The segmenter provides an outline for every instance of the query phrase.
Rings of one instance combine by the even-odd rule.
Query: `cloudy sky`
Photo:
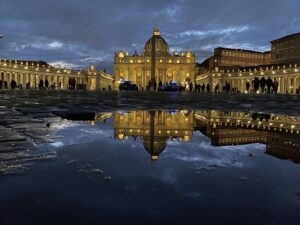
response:
[[[42,60],[49,62],[56,65],[78,68],[93,65],[100,69],[105,68],[111,71],[114,52],[123,49],[132,53],[136,50],[141,53],[145,42],[150,38],[154,25],[158,24],[162,35],[169,43],[171,50],[184,50],[189,49],[196,52],[199,63],[209,56],[215,47],[224,47],[241,48],[264,51],[270,49],[269,41],[288,34],[300,32],[300,0],[294,0],[150,0],[144,1],[138,0],[32,0],[0,0],[0,34],[5,36],[0,42],[0,58]]]

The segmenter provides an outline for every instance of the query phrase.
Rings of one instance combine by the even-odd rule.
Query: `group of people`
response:
[[[255,93],[261,92],[262,93],[277,93],[278,91],[278,82],[275,77],[274,82],[269,76],[266,80],[263,76],[260,80],[258,77],[255,77],[252,82],[252,85],[253,89],[251,89],[251,85],[249,81],[246,82],[246,92],[249,93],[252,91]],[[225,82],[225,84],[223,87],[223,92],[239,93],[242,92],[236,87],[231,87],[230,83],[229,82]]]
[[[150,81],[149,81],[147,86],[146,87],[147,90],[151,90],[152,86],[152,82]],[[159,81],[158,85],[158,89],[159,91],[162,87],[162,81]],[[156,90],[157,90],[157,84],[156,80],[153,84],[153,89]]]
[[[191,81],[188,85],[184,85],[183,88],[186,91],[193,92],[191,91],[200,92],[206,92],[204,91],[210,92],[210,86],[208,83],[207,86],[205,84],[201,85],[199,84],[195,84],[195,87],[194,85]],[[162,81],[159,81],[158,86],[156,82],[152,83],[153,82],[149,81],[147,87],[146,85],[146,90],[152,90],[152,86],[154,90],[156,90],[160,91],[162,89],[163,85]],[[165,85],[167,85],[169,84],[167,81]],[[142,90],[143,90],[142,86],[141,89]],[[170,83],[172,82],[171,80]]]
[[[8,84],[7,81],[4,81],[0,80],[0,89],[4,89],[2,88],[7,89],[8,88]]]
[[[209,92],[210,92],[210,85],[209,84],[205,85],[204,82],[201,86],[201,84],[195,84],[195,92],[206,92],[204,91]]]
[[[9,82],[5,81],[0,80],[0,89],[7,89],[8,87],[8,83]],[[14,80],[11,80],[10,85],[11,89],[14,89],[18,87],[17,84],[18,83]]]
[[[76,88],[76,82],[75,78],[70,78],[68,82],[68,89],[71,90],[75,90]]]
[[[9,82],[5,81],[0,80],[0,89],[7,89],[8,87],[8,83]],[[16,81],[15,80],[11,80],[10,85],[11,89],[14,89],[18,87]]]
[[[277,93],[278,91],[278,82],[275,77],[274,82],[269,76],[268,79],[266,79],[263,77],[260,79],[257,77],[256,76],[252,82],[253,87],[255,92],[261,91],[263,93]],[[248,81],[246,85],[247,91],[249,91],[250,85],[250,84]]]
[[[278,82],[275,77],[273,81],[269,76],[266,80],[263,76],[260,80],[257,76],[252,81],[252,89],[249,81],[246,82],[246,90],[249,94],[252,90],[254,93],[278,93]],[[195,87],[191,81],[186,88],[183,88],[187,91],[204,92],[211,92],[211,87],[209,83],[205,84],[195,84]],[[240,93],[241,91],[236,87],[232,87],[230,83],[226,81],[224,86],[222,88],[222,92],[233,93]],[[49,86],[49,82],[46,78],[45,82],[41,79],[38,84],[38,89],[41,90],[56,89],[56,86],[54,85]],[[68,90],[73,90],[80,89],[84,90],[87,88],[84,86],[80,87],[80,85],[76,86],[76,82],[75,78],[70,78],[68,84]],[[156,82],[152,83],[150,80],[146,88],[149,90],[152,88],[155,90],[161,90],[163,85],[162,81],[159,81],[158,86]],[[10,83],[10,89],[22,88],[22,86],[18,85],[16,81],[13,78]],[[0,80],[0,89],[8,89],[8,82]],[[218,83],[214,88],[214,92],[220,92]],[[296,90],[296,94],[300,94],[300,85]],[[29,81],[26,85],[26,89],[30,89],[30,84]],[[59,83],[59,87],[62,85]],[[34,86],[37,88],[37,85]],[[168,83],[165,84],[168,85]]]
[[[266,80],[263,76],[260,80],[258,77],[255,77],[252,82],[252,89],[250,82],[246,82],[246,92],[249,93],[254,90],[254,93],[277,93],[278,91],[278,82],[275,77],[273,81],[269,76]],[[201,92],[210,92],[211,90],[211,86],[208,82],[205,86],[205,83],[201,84],[195,84],[195,87],[192,82],[190,82],[187,88],[183,88],[186,90],[192,92],[190,91]],[[240,91],[237,87],[232,87],[230,83],[226,81],[224,87],[223,85],[222,90],[223,92],[232,93],[241,93],[241,89]],[[147,90],[151,89],[153,85],[154,90],[161,90],[163,84],[160,80],[158,84],[158,87],[156,82],[154,82],[154,84],[150,81],[149,81],[147,86]],[[214,92],[220,92],[219,85],[217,84],[214,88]],[[300,86],[297,90],[297,93],[300,93]],[[166,85],[168,84],[167,82]]]
[[[49,88],[49,83],[47,79],[46,78],[45,82],[41,79],[39,82],[38,88],[40,89],[38,90],[48,90]]]
[[[230,83],[229,82],[225,82],[225,85],[223,87],[223,92],[232,93],[240,93],[240,90],[236,87],[231,87]],[[247,87],[250,89],[250,85],[249,84],[249,88],[248,85],[249,82],[246,83],[246,87],[247,93],[248,91]]]
[[[35,83],[35,89],[44,90],[56,89],[57,88],[55,84],[50,85],[49,81],[46,78],[45,82],[42,78],[37,85],[37,83]],[[10,86],[9,83],[6,81],[4,81],[0,80],[0,89],[5,89],[12,88],[10,89],[22,88],[22,85],[17,83],[13,78],[10,83]],[[68,88],[70,90],[75,90],[76,88],[76,83],[75,78],[71,78],[69,79]],[[25,86],[26,89],[30,89],[31,87],[29,82],[27,82]],[[58,86],[59,88],[61,85],[61,83],[59,83]],[[85,87],[81,87],[83,88],[78,88],[81,89],[85,89]]]

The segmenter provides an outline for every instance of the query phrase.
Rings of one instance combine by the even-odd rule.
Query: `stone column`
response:
[[[35,89],[38,88],[38,83],[39,85],[40,80],[38,76],[39,75],[34,74],[33,77],[34,84],[33,84]]]
[[[223,83],[221,78],[218,79],[218,84],[219,90],[217,91],[222,92],[223,92],[223,84],[221,83]]]
[[[11,87],[12,74],[13,73],[9,72],[9,78],[8,83],[8,87]]]
[[[212,75],[211,73],[208,78],[209,78],[208,81],[208,82],[210,86],[210,92],[214,92],[213,82]]]
[[[278,88],[277,93],[281,93],[281,78],[276,78],[276,76],[273,80],[274,83],[275,79],[277,80],[278,84]]]
[[[284,88],[284,94],[286,94],[288,90],[288,83],[287,78],[284,78],[284,86],[283,84]]]
[[[57,76],[55,76],[56,89],[59,89],[59,77]]]
[[[291,78],[289,77],[288,76],[287,81],[286,87],[287,93],[291,93],[291,86],[290,88],[291,84]]]
[[[280,94],[284,94],[285,92],[284,88],[285,90],[284,83],[284,78],[283,77],[279,78],[280,80]]]
[[[292,82],[293,86],[292,84],[292,90],[293,94],[296,94],[297,85],[296,84],[296,77],[294,77],[293,79],[292,77]]]
[[[67,90],[68,88],[68,77],[64,77],[62,78],[63,82],[63,90]]]
[[[36,76],[34,74],[30,74],[31,80],[31,88],[36,89]]]
[[[25,86],[25,76],[22,72],[22,74],[19,74],[19,80],[23,90]]]

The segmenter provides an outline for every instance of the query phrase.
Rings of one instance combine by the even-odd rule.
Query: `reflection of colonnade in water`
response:
[[[259,143],[266,144],[266,153],[282,158],[289,158],[295,161],[300,161],[300,142],[299,138],[300,122],[300,118],[293,116],[285,116],[270,114],[264,114],[235,112],[201,111],[192,112],[188,111],[178,111],[174,112],[162,111],[136,111],[128,113],[118,113],[114,115],[114,137],[123,140],[130,136],[134,138],[141,137],[145,149],[151,154],[152,160],[156,160],[158,156],[165,148],[169,139],[178,139],[181,141],[191,141],[194,131],[198,130],[211,139],[211,144],[215,146],[236,145],[255,143]]]
[[[230,112],[208,111],[197,111],[195,114],[195,118],[197,122],[197,127],[194,129],[199,129],[202,133],[211,138],[211,144],[215,146],[236,145],[255,143],[259,143],[266,144],[266,153],[281,158],[288,158],[300,162],[300,142],[299,138],[300,122],[300,117],[269,114],[248,113],[240,112]]]

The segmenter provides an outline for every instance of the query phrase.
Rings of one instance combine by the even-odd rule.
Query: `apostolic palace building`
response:
[[[140,91],[145,90],[151,85],[165,84],[171,81],[179,83],[189,90],[191,83],[194,90],[198,91],[223,92],[258,93],[267,91],[268,84],[272,84],[268,91],[273,88],[277,93],[299,93],[300,79],[300,33],[293,34],[271,41],[271,49],[267,52],[262,52],[240,49],[232,49],[219,47],[214,50],[213,55],[201,63],[197,63],[195,54],[188,50],[181,52],[170,52],[169,46],[166,40],[163,38],[159,29],[155,27],[151,38],[146,42],[143,50],[140,54],[136,51],[131,54],[122,50],[116,53],[114,57],[114,75],[111,75],[101,70],[97,70],[93,67],[80,70],[74,70],[66,68],[56,68],[43,61],[34,61],[3,59],[0,60],[0,88],[39,89],[43,88],[61,90],[72,89],[76,90],[80,89],[87,90],[105,90],[118,89],[119,83],[123,80],[130,80],[137,84]],[[262,86],[263,83],[267,84]]]
[[[210,91],[216,91],[217,86],[219,92],[225,91],[223,87],[227,84],[233,89],[243,93],[248,92],[253,92],[254,88],[255,78],[259,80],[263,79],[267,80],[268,78],[274,82],[278,82],[278,93],[295,93],[299,91],[300,81],[300,32],[271,41],[271,51],[265,52],[261,52],[239,49],[216,48],[213,55],[202,63],[196,66],[197,70],[196,83],[210,86]],[[247,92],[247,84],[250,86]]]

